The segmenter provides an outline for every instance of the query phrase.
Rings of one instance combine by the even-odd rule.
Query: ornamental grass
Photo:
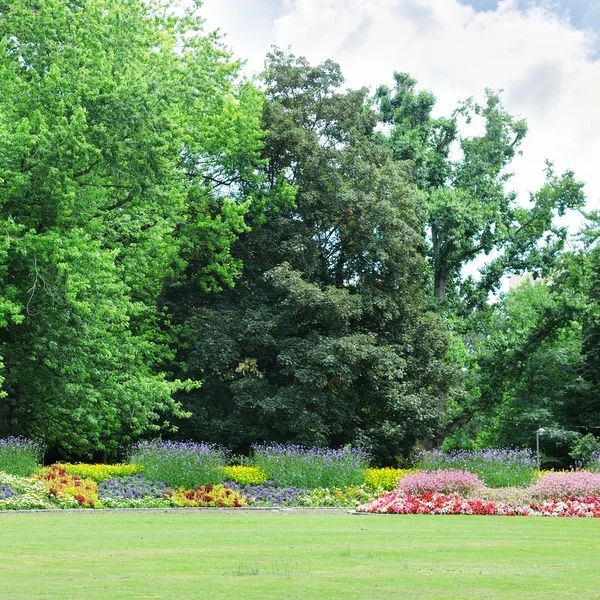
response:
[[[264,471],[270,480],[277,480],[281,486],[298,486],[308,488],[341,488],[361,485],[365,479],[365,473],[369,465],[369,457],[365,452],[359,449],[346,447],[338,449],[319,448],[315,447],[309,448],[297,445],[292,445],[272,444],[274,445],[256,445],[252,446],[254,464]]]
[[[0,439],[0,471],[17,476],[26,477],[30,476],[42,462],[43,448],[41,444],[33,440],[20,437],[9,437]]]
[[[141,442],[132,447],[129,454],[130,463],[142,466],[144,475],[150,479],[163,482],[170,487],[180,486],[191,489],[204,485],[220,483],[226,478],[223,468],[226,464],[228,450],[219,446],[206,443],[161,441],[155,440]]]

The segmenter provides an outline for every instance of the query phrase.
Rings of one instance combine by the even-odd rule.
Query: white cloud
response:
[[[522,147],[524,154],[512,163],[516,175],[512,184],[526,200],[528,192],[542,185],[545,158],[554,159],[558,172],[571,167],[580,179],[586,181],[590,207],[600,208],[600,180],[597,164],[600,153],[600,61],[593,59],[594,33],[578,30],[548,10],[540,7],[520,12],[514,0],[503,0],[496,11],[478,12],[453,0],[272,0],[268,2],[250,2],[246,0],[206,0],[207,26],[221,25],[237,55],[248,56],[250,69],[259,70],[270,45],[291,46],[293,52],[318,62],[330,57],[340,63],[349,87],[376,86],[383,83],[392,84],[393,70],[408,71],[419,80],[419,85],[435,92],[438,98],[438,114],[448,114],[460,100],[472,96],[482,100],[485,87],[505,89],[504,100],[508,109],[527,118],[530,132]]]

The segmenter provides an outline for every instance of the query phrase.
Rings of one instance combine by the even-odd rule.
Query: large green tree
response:
[[[0,400],[0,432],[37,436],[68,454],[110,449],[169,423],[169,415],[184,415],[172,394],[187,384],[173,380],[163,367],[172,359],[169,339],[158,326],[166,318],[159,300],[165,281],[175,281],[193,258],[197,267],[195,278],[206,290],[229,286],[241,266],[229,253],[230,244],[245,227],[244,215],[253,198],[241,198],[239,181],[254,181],[260,145],[261,94],[252,86],[238,81],[238,65],[232,61],[214,36],[204,34],[195,4],[186,9],[161,2],[134,0],[14,0],[0,3],[0,296],[0,344],[4,362],[3,396]]]
[[[448,341],[440,321],[424,310],[425,267],[422,198],[411,181],[410,167],[398,163],[376,139],[377,114],[368,107],[367,90],[340,91],[343,80],[338,65],[330,61],[314,67],[305,60],[277,50],[268,56],[263,117],[265,173],[268,184],[277,187],[283,180],[297,189],[293,203],[275,203],[234,247],[234,254],[244,260],[243,276],[234,289],[218,295],[199,295],[192,285],[183,297],[183,289],[173,290],[174,312],[186,307],[179,318],[189,324],[182,359],[192,375],[205,380],[203,387],[188,394],[184,404],[193,414],[187,433],[245,449],[252,442],[271,440],[323,445],[358,444],[367,447],[381,462],[393,462],[393,457],[409,450],[419,436],[429,435],[437,428],[436,407],[438,392],[451,384],[448,371],[441,361]]]

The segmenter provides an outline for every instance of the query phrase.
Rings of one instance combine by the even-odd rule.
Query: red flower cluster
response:
[[[238,493],[221,485],[213,486],[209,484],[208,485],[189,490],[181,489],[176,489],[172,496],[173,501],[179,506],[192,507],[240,507],[246,503],[246,498]]]
[[[539,502],[532,502],[527,505],[512,505],[475,498],[465,498],[457,494],[446,495],[437,493],[427,492],[415,496],[398,492],[388,492],[371,502],[356,508],[357,512],[399,514],[456,514],[479,515],[532,516],[579,517],[600,517],[600,496],[574,497],[569,497],[562,499],[549,499]]]

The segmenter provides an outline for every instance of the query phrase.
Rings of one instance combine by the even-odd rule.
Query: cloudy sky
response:
[[[316,63],[331,57],[340,64],[349,87],[392,85],[393,71],[406,71],[418,79],[421,87],[432,90],[438,97],[437,114],[449,114],[459,100],[471,97],[482,100],[485,88],[503,89],[505,105],[513,113],[527,118],[530,132],[522,148],[524,154],[512,163],[515,174],[512,184],[524,204],[530,190],[536,190],[543,182],[544,160],[553,160],[559,173],[570,167],[585,182],[589,208],[600,208],[600,0],[205,0],[203,10],[208,30],[220,28],[235,56],[247,59],[247,72],[258,72],[271,45],[288,48]]]

